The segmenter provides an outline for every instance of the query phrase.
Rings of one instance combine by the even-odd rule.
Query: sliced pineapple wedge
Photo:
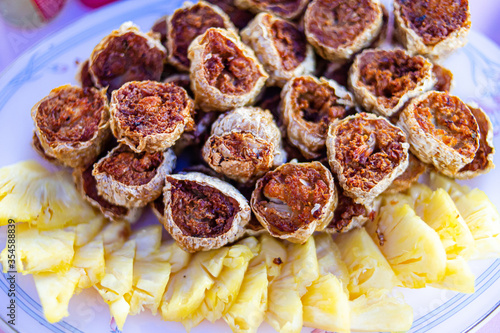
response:
[[[273,282],[281,273],[283,267],[283,263],[287,262],[288,258],[287,250],[284,243],[274,238],[267,234],[262,235],[259,239],[261,249],[257,259],[256,257],[256,262],[264,261],[266,265],[267,269],[267,274],[269,283]]]
[[[472,190],[467,186],[461,185],[457,183],[454,179],[447,177],[437,172],[433,171],[430,174],[429,182],[430,180],[430,186],[435,190],[439,188],[443,189],[450,195],[454,202],[455,202],[461,197]]]
[[[81,270],[82,274],[78,282],[76,293],[78,293],[82,290],[90,287],[100,282],[105,275],[105,268],[104,249],[102,237],[96,237],[96,239],[83,246],[76,249],[73,261],[72,266]]]
[[[390,290],[394,287],[401,284],[391,267],[377,246],[364,228],[359,228],[343,234],[338,235],[335,241],[340,251],[342,258],[348,269],[350,278],[348,287],[350,299],[354,299],[364,294],[373,289],[383,289]]]
[[[130,235],[130,227],[129,223],[125,222],[114,222],[114,221],[105,225],[99,234],[102,236],[105,253],[107,255],[112,253],[117,250],[122,248],[128,239]]]
[[[437,233],[419,217],[415,213],[408,204],[402,202],[392,203],[382,206],[374,223],[368,224],[366,229],[391,266],[404,287],[413,288],[424,288],[426,284],[440,281],[444,277],[446,266],[446,254]]]
[[[99,233],[107,223],[107,220],[102,215],[98,214],[93,218],[87,221],[83,221],[77,225],[65,228],[66,231],[74,230],[75,234],[75,246],[79,247],[83,246],[93,240]]]
[[[143,259],[146,261],[159,262],[168,262],[171,266],[171,274],[176,273],[183,269],[187,266],[191,259],[192,255],[180,248],[176,242],[170,242],[165,242],[161,244],[157,252],[153,253],[149,256]]]
[[[136,244],[136,260],[140,260],[144,259],[148,257],[159,250],[161,244],[162,232],[163,227],[158,224],[154,225],[151,225],[140,229],[133,232],[129,239],[135,240]]]
[[[334,275],[342,282],[345,292],[348,293],[347,286],[349,282],[349,272],[345,263],[342,259],[341,253],[338,247],[332,239],[331,235],[323,233],[314,236],[316,245],[317,257],[320,277],[330,273]]]
[[[403,332],[407,331],[411,328],[413,321],[413,310],[411,306],[405,303],[401,297],[397,297],[391,296],[387,290],[378,290],[372,289],[365,294],[358,297],[350,302],[351,330],[355,332],[371,332],[375,331],[388,332]]]
[[[447,260],[445,274],[442,280],[435,283],[431,283],[430,286],[437,288],[443,289],[447,289],[459,292],[466,293],[474,293],[475,289],[475,277],[466,261],[463,257],[456,257],[455,259],[451,259]]]

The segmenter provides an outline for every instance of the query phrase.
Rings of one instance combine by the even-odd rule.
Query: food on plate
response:
[[[93,49],[89,61],[89,71],[96,87],[101,88],[107,88],[108,94],[120,87],[125,83],[130,81],[159,80],[163,71],[164,63],[166,56],[166,50],[159,40],[157,33],[147,34],[140,32],[139,28],[131,22],[125,22],[116,30],[102,39],[98,45]]]
[[[255,16],[251,12],[237,7],[234,0],[207,0],[208,2],[218,6],[220,8],[228,15],[235,26],[239,29],[243,29],[251,20]]]
[[[393,180],[403,173],[408,165],[408,153],[409,145],[404,132],[399,128],[391,124],[387,119],[371,114],[359,113],[332,124],[329,129],[327,141],[328,157],[330,165],[337,176],[345,194],[353,198],[356,203],[368,204],[377,196],[390,186]]]
[[[151,28],[151,32],[159,34],[160,38],[159,38],[162,45],[166,48],[167,48],[166,42],[167,40],[167,23],[168,15],[164,15],[155,21],[152,27]]]
[[[87,59],[79,64],[76,76],[75,75],[75,80],[79,83],[82,88],[88,88],[95,87],[93,80],[92,82],[92,77],[89,71],[89,60]]]
[[[405,171],[392,182],[390,186],[386,189],[385,193],[395,193],[404,191],[411,187],[411,185],[415,183],[419,180],[420,176],[424,174],[427,169],[427,165],[423,163],[411,153],[409,153],[409,159],[408,166]]]
[[[436,77],[437,81],[432,90],[447,92],[451,91],[454,85],[453,74],[450,70],[438,64],[434,63],[432,68],[434,76]]]
[[[424,163],[433,164],[439,171],[449,175],[454,175],[473,160],[480,145],[480,131],[477,121],[469,107],[457,97],[444,92],[430,91],[415,98],[406,106],[400,116],[398,124],[407,134],[411,152]]]
[[[105,143],[110,136],[109,121],[109,110],[108,101],[105,91],[92,88],[81,88],[69,85],[64,85],[53,90],[32,108],[31,115],[35,125],[35,133],[43,150],[44,154],[64,165],[72,167],[78,167],[86,165],[94,160],[101,152]]]
[[[270,112],[256,107],[242,107],[221,115],[212,126],[211,135],[204,144],[202,151],[203,158],[211,168],[227,177],[242,183],[256,180],[269,170],[282,164],[286,161],[286,154],[283,149],[280,130],[276,125]]]
[[[315,66],[315,60],[313,48],[308,44],[305,36],[298,26],[293,23],[267,13],[260,13],[251,21],[245,29],[241,31],[241,38],[246,44],[251,46],[260,62],[261,62],[269,76],[266,85],[276,85],[282,87],[287,81],[293,77],[313,73]]]
[[[343,118],[354,111],[354,100],[351,94],[343,87],[338,84],[334,81],[322,78],[318,79],[312,76],[296,76],[287,82],[281,93],[280,115],[286,130],[287,139],[291,144],[299,149],[303,156],[310,159],[319,157],[324,154],[327,135],[329,125],[339,119]]]
[[[133,81],[125,84],[112,93],[110,108],[111,120],[110,120],[112,132],[119,142],[126,144],[133,150],[138,153],[146,151],[151,153],[165,150],[173,145],[185,130],[191,130],[194,125],[192,117],[194,106],[193,102],[184,89],[173,83],[163,83],[151,81]]]
[[[332,173],[318,161],[309,163],[287,163],[268,173],[258,180],[255,189],[252,194],[251,203],[252,210],[259,221],[268,231],[272,236],[298,243],[304,243],[314,232],[323,230],[332,220],[334,210],[337,204],[337,194]]]
[[[372,111],[383,116],[389,117],[396,113],[403,108],[406,102],[428,90],[432,89],[436,81],[432,69],[433,66],[431,62],[422,56],[411,56],[406,52],[402,50],[383,50],[379,49],[375,50],[366,50],[355,58],[354,62],[349,71],[349,87],[353,92],[358,103],[368,111]]]
[[[242,43],[239,37],[234,31],[217,28],[210,28],[204,34],[199,36],[190,44],[188,55],[191,62],[190,73],[192,89],[195,96],[195,103],[204,111],[225,111],[254,103],[262,89],[268,76],[263,67],[257,59],[254,53],[249,47]]]
[[[167,18],[167,39],[166,44],[168,51],[168,62],[181,71],[189,71],[190,67],[190,61],[188,58],[188,48],[193,40],[210,28],[220,28],[237,31],[227,14],[218,7],[202,0],[195,4],[188,2],[184,3],[183,7],[179,8]]]
[[[112,204],[129,208],[138,207],[143,207],[156,199],[161,195],[165,180],[165,176],[171,173],[175,166],[176,161],[176,157],[171,148],[163,152],[147,153],[148,152],[137,153],[133,152],[128,146],[122,144],[112,149],[109,153],[94,164],[92,172],[92,175],[96,182],[96,187],[99,195]]]
[[[242,237],[245,231],[244,227],[250,219],[250,208],[246,199],[231,185],[216,178],[194,172],[191,173],[167,176],[163,192],[164,202],[164,214],[161,221],[167,230],[183,249],[189,252],[204,251],[221,247]]]
[[[432,59],[438,60],[447,56],[456,49],[464,46],[467,42],[467,36],[471,26],[469,6],[469,0],[447,0],[443,1],[437,0],[419,0],[415,1],[395,0],[394,3],[395,27],[395,35],[408,51],[413,54],[421,54]]]
[[[235,5],[240,8],[252,11],[253,13],[268,12],[274,15],[282,17],[286,19],[294,19],[298,17],[303,12],[307,5],[308,1],[306,0],[287,0],[283,1],[271,0],[234,0]]]
[[[374,39],[378,36],[383,26],[383,7],[378,0],[348,1],[343,1],[335,0],[331,1],[325,0],[315,0],[310,2],[305,13],[304,18],[305,33],[309,42],[320,56],[330,61],[339,61],[351,58],[352,56],[370,45]]]

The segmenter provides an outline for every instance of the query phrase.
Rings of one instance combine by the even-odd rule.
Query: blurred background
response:
[[[117,0],[0,0],[0,47],[0,73],[22,53],[39,42],[45,37],[62,29],[66,26],[100,7]],[[474,30],[479,31],[493,40],[496,44],[500,46],[500,0],[469,0]]]

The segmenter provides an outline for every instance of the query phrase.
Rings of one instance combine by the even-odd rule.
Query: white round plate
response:
[[[147,31],[160,16],[170,13],[183,3],[179,0],[143,0],[120,2],[89,15],[43,42],[22,56],[3,73],[0,80],[0,167],[28,159],[35,159],[47,165],[31,148],[33,125],[30,112],[32,106],[53,88],[68,83],[76,84],[74,77],[77,69],[77,61],[86,60],[95,45],[106,35],[125,21],[132,21]],[[471,267],[476,276],[476,292],[470,295],[429,288],[416,290],[402,289],[405,299],[414,308],[414,323],[410,332],[466,332],[476,326],[499,306],[500,274],[500,260],[471,261]],[[31,276],[17,274],[16,299],[16,319],[15,326],[10,327],[5,323],[8,319],[6,306],[9,302],[7,276],[3,273],[0,277],[0,326],[4,331],[37,332],[119,332],[110,317],[108,308],[95,290],[90,289],[72,298],[69,307],[70,316],[58,323],[51,325],[45,321],[39,299]],[[451,56],[444,64],[453,71],[455,78],[455,87],[453,93],[468,101],[475,101],[487,111],[495,126],[495,144],[500,148],[500,112],[497,108],[500,104],[500,50],[486,38],[472,31],[469,44]],[[153,317],[149,312],[135,316],[128,316],[123,332],[185,332],[182,324],[162,321],[160,316]],[[498,208],[500,203],[500,192],[499,188],[500,168],[466,183],[484,190]],[[230,332],[229,327],[221,321],[214,324],[204,322],[192,332]],[[5,244],[6,228],[2,227],[0,234],[0,244]],[[154,219],[150,213],[143,218],[143,223],[154,223]],[[263,324],[258,332],[274,332],[268,325]],[[500,159],[497,154],[495,162],[500,166]],[[307,327],[302,332],[311,332]]]

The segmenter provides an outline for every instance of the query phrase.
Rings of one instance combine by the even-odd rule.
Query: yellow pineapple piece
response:
[[[399,285],[400,283],[391,267],[377,246],[364,228],[359,228],[343,234],[339,234],[335,241],[341,253],[343,259],[348,269],[350,277],[348,288],[350,297],[352,299],[356,298],[372,289],[385,289],[390,290],[395,286]]]
[[[260,252],[256,261],[258,262],[263,261],[266,263],[268,279],[269,283],[270,283],[279,276],[283,267],[283,263],[287,261],[287,250],[283,243],[267,234],[263,234],[265,235],[260,236],[259,240],[261,248]]]
[[[72,268],[63,273],[56,273],[50,272],[38,273],[33,275],[35,284],[47,322],[54,323],[69,315],[68,310],[68,305],[78,283],[81,273],[79,269],[76,268]]]
[[[105,225],[99,234],[102,236],[105,254],[109,254],[123,247],[125,243],[129,237],[130,233],[130,227],[129,223],[125,222],[114,222],[114,221]]]
[[[342,259],[341,253],[338,247],[335,243],[330,234],[323,233],[313,236],[315,237],[317,256],[320,277],[330,273],[336,276],[342,283],[345,292],[348,293],[347,286],[349,282],[349,272],[346,265]]]
[[[163,227],[158,224],[156,225],[152,225],[145,227],[133,232],[129,239],[136,241],[136,260],[144,259],[148,257],[159,250],[161,243],[162,231]]]
[[[415,213],[409,205],[401,203],[389,204],[382,207],[374,223],[369,224],[365,227],[373,240],[385,257],[404,286],[410,288],[423,288],[429,283],[440,281],[445,274],[446,262],[446,254],[437,233],[419,217]]]
[[[79,280],[76,292],[78,293],[82,290],[88,288],[100,282],[105,275],[105,268],[104,249],[103,242],[101,237],[97,237],[96,239],[83,246],[76,249],[73,261],[72,266],[81,270],[82,275]]]
[[[171,274],[176,273],[187,266],[192,256],[189,252],[185,251],[181,248],[180,248],[176,242],[163,242],[157,252],[153,253],[148,257],[143,259],[147,261],[160,262],[168,262],[171,266]]]
[[[80,247],[88,243],[93,240],[102,229],[107,222],[103,215],[98,214],[93,218],[87,221],[84,221],[75,226],[69,227],[65,230],[75,230],[75,246]]]
[[[475,277],[466,261],[463,257],[456,257],[455,259],[451,259],[447,260],[446,265],[445,275],[441,281],[435,283],[431,283],[430,286],[437,288],[443,289],[447,289],[459,292],[466,293],[474,293],[475,289]]]
[[[405,303],[401,297],[392,297],[387,290],[377,290],[373,289],[366,293],[349,302],[350,303],[351,329],[354,332],[370,332],[374,331],[391,332],[403,332],[407,331],[411,328],[413,321],[413,311],[411,306]]]
[[[451,197],[455,202],[461,197],[471,191],[468,186],[464,186],[459,184],[453,179],[445,176],[437,172],[434,171],[430,173],[430,185],[434,190],[440,188],[444,189]]]
[[[24,274],[32,274],[44,272],[63,272],[68,270],[74,257],[74,251],[73,247],[75,239],[75,233],[70,231],[66,231],[59,229],[40,231],[26,224],[18,224],[16,227],[16,233],[15,256],[17,272]],[[1,260],[4,272],[9,271],[8,259],[9,251],[7,246],[0,255]]]
[[[111,315],[114,317],[116,324],[119,330],[122,330],[127,317],[130,311],[130,307],[129,303],[125,300],[124,296],[121,296],[114,301],[110,303],[109,302],[109,307]]]

